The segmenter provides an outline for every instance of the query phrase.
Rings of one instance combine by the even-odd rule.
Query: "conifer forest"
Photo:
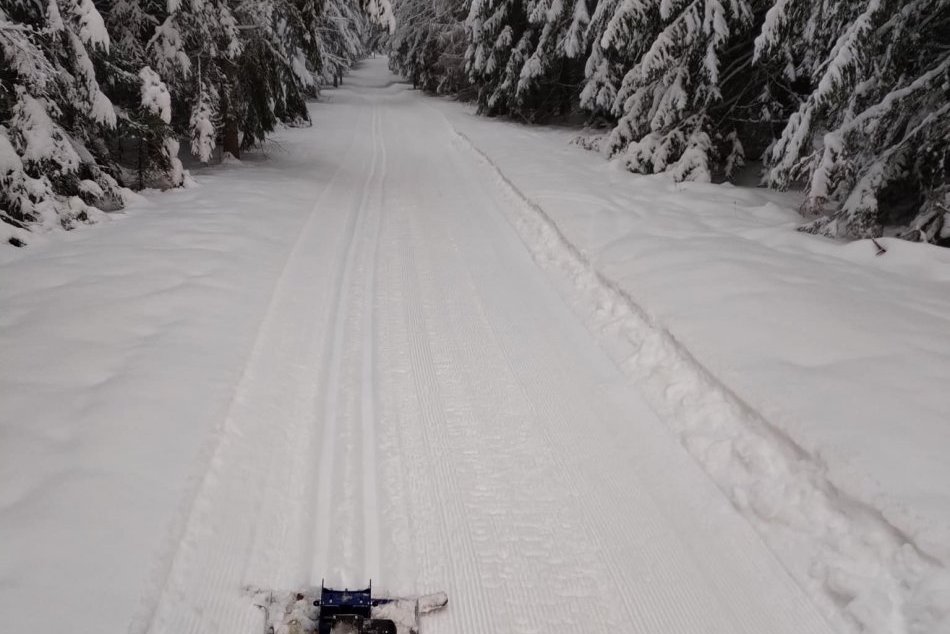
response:
[[[838,238],[879,237],[888,228],[907,240],[942,243],[950,234],[950,4],[944,0],[402,0],[362,3],[346,0],[2,0],[0,8],[0,213],[13,243],[27,240],[25,230],[88,222],[123,205],[123,188],[174,187],[183,181],[180,152],[206,163],[221,151],[236,156],[281,124],[302,125],[308,118],[305,104],[372,49],[389,52],[391,67],[421,89],[476,102],[481,114],[538,123],[571,117],[595,128],[577,141],[639,173],[670,172],[676,180],[729,181],[749,162],[763,186],[804,190],[802,230]]]

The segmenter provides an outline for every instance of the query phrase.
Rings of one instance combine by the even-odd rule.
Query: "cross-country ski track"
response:
[[[160,634],[256,632],[261,620],[245,589],[290,589],[322,582],[353,586],[372,578],[377,589],[399,594],[446,589],[452,608],[428,620],[429,632],[826,632],[827,625],[776,560],[642,401],[617,389],[621,377],[534,262],[508,221],[506,194],[439,115],[389,83],[377,64],[353,77],[352,86],[333,95],[358,113],[335,177],[318,196],[313,211],[285,265],[225,422],[211,443],[207,465],[163,578],[146,604],[139,631]]]
[[[152,567],[141,571],[144,592],[128,623],[111,623],[134,634],[260,634],[264,620],[251,595],[257,589],[291,590],[316,584],[359,586],[372,578],[374,590],[402,596],[445,589],[450,605],[424,621],[424,634],[453,633],[627,632],[642,634],[813,634],[840,631],[833,614],[817,603],[689,451],[605,346],[604,336],[577,312],[579,298],[553,267],[541,267],[521,219],[528,209],[439,109],[399,83],[379,59],[367,61],[328,97],[320,124],[336,127],[313,152],[324,175],[279,272],[221,419],[211,422],[174,517],[161,518],[167,534]],[[13,632],[92,631],[91,623],[110,623],[100,615],[88,623],[21,613]],[[80,586],[75,591],[94,604],[102,588]]]

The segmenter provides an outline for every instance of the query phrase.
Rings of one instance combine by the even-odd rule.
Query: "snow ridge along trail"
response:
[[[564,291],[609,354],[680,437],[684,446],[773,548],[799,582],[816,598],[826,616],[842,629],[885,634],[891,632],[931,633],[950,627],[950,574],[941,564],[926,555],[877,511],[837,490],[824,475],[822,466],[712,375],[666,331],[656,326],[630,296],[597,272],[585,256],[564,235],[540,205],[528,198],[468,136],[446,121],[468,152],[473,153],[512,202],[510,219],[539,264],[570,284]]]

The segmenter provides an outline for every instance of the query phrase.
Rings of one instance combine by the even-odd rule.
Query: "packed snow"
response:
[[[950,372],[950,255],[941,249],[885,239],[846,245],[795,232],[794,196],[639,176],[570,143],[576,132],[477,119],[467,107],[412,92],[375,58],[311,108],[312,128],[283,130],[259,155],[194,172],[197,186],[148,196],[112,222],[39,237],[27,248],[0,247],[0,610],[12,632],[121,631],[157,633],[262,631],[252,589],[288,591],[321,583],[363,584],[404,596],[445,589],[450,605],[425,624],[425,632],[611,631],[691,633],[950,632],[950,432],[942,389]]]
[[[604,332],[604,343],[727,495],[757,525],[800,581],[826,597],[828,612],[843,611],[866,632],[950,630],[950,488],[950,433],[942,386],[950,372],[950,302],[942,300],[950,283],[950,257],[944,249],[889,239],[842,244],[796,233],[795,197],[723,185],[673,182],[667,177],[630,177],[619,161],[606,165],[571,145],[575,132],[553,129],[539,130],[455,114],[455,127],[530,211],[521,226],[539,261],[567,276],[581,293],[577,308],[592,329]],[[456,104],[442,104],[448,112],[457,112]]]

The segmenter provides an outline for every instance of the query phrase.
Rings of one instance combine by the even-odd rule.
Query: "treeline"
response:
[[[483,113],[536,121],[578,112],[609,131],[585,144],[624,161],[630,170],[641,173],[670,172],[678,180],[728,181],[749,158],[763,161],[762,182],[777,189],[804,188],[803,230],[839,238],[871,238],[895,231],[905,239],[950,244],[950,0],[397,0],[397,27],[392,40],[391,66],[425,89],[471,97]]]
[[[19,246],[28,241],[29,231],[93,221],[107,211],[122,208],[129,187],[178,186],[184,177],[178,149],[182,140],[198,160],[206,163],[221,151],[236,154],[260,141],[279,124],[307,121],[306,101],[322,84],[333,83],[363,54],[365,36],[374,23],[390,24],[392,17],[388,1],[329,0],[0,0],[0,239]]]

